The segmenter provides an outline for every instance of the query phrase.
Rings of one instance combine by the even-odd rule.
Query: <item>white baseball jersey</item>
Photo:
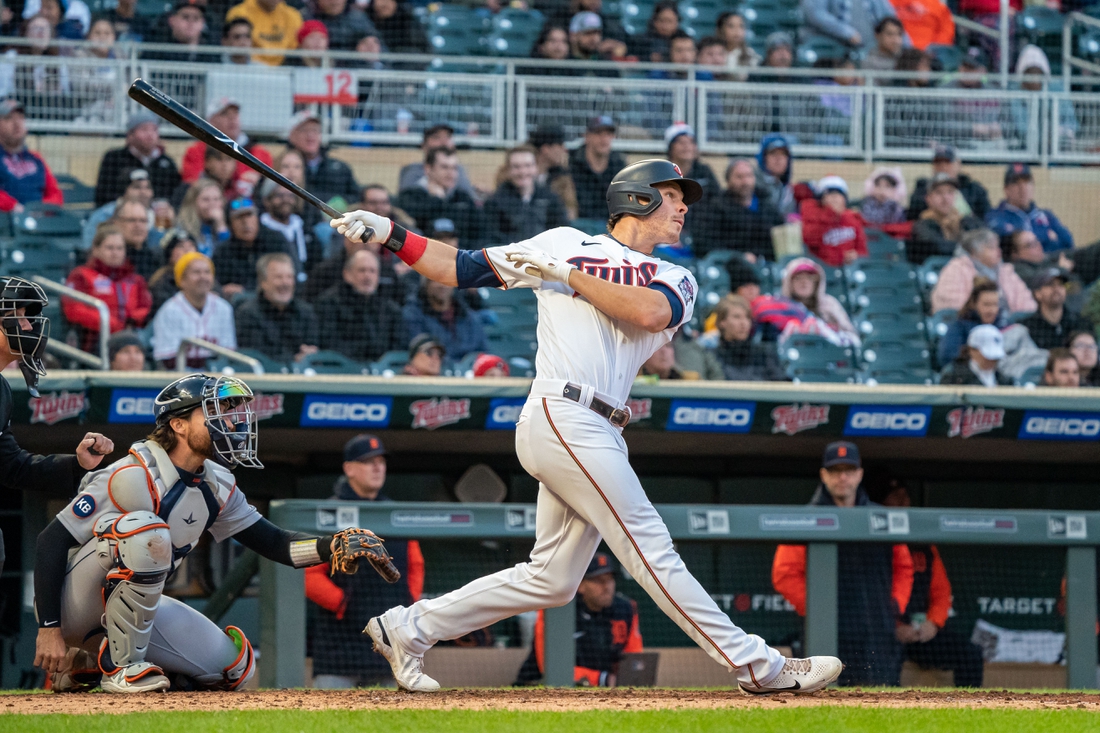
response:
[[[152,511],[169,525],[173,548],[173,570],[197,543],[203,532],[209,529],[215,540],[219,542],[247,528],[260,519],[260,515],[237,487],[232,473],[211,461],[205,461],[203,474],[194,481],[185,483],[162,448],[151,440],[134,444],[126,457],[104,468],[86,475],[76,497],[56,517],[80,544],[84,544],[94,536],[93,531],[100,518],[135,511]]]
[[[670,341],[677,328],[691,319],[697,290],[695,279],[686,268],[631,249],[609,235],[588,235],[574,228],[560,227],[543,233],[519,244],[540,249],[559,260],[568,262],[585,273],[611,282],[655,289],[668,298],[672,311],[670,323],[664,331],[655,333],[605,315],[571,288],[561,283],[543,281],[529,275],[507,260],[504,246],[474,252],[461,252],[458,263],[459,283],[461,287],[494,286],[507,289],[524,287],[535,288],[539,306],[536,376],[543,379],[564,379],[593,388],[622,402],[627,400],[631,385],[641,366],[659,347]]]

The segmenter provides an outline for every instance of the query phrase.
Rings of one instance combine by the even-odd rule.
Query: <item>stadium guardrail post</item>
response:
[[[261,563],[260,620],[262,629],[259,660],[260,686],[267,688],[300,688],[305,686],[306,626],[306,606],[304,571],[263,559]]]
[[[837,587],[838,567],[838,544],[815,542],[807,545],[806,581],[805,656],[821,655],[836,656],[838,648],[838,591]]]
[[[1097,667],[1098,659],[1096,637],[1097,599],[1097,565],[1096,558],[1097,548],[1093,546],[1067,547],[1066,578],[1066,643],[1067,687],[1073,689],[1095,689],[1097,685]]]
[[[574,687],[575,645],[574,635],[576,618],[575,599],[561,607],[545,609],[544,614],[545,623],[544,634],[544,682],[547,687]]]

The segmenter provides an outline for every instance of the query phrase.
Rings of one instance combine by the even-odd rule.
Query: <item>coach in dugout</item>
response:
[[[614,568],[609,555],[596,552],[579,586],[576,606],[576,665],[574,669],[574,683],[579,686],[615,687],[619,664],[624,654],[641,652],[643,648],[635,602],[616,591]],[[521,668],[515,685],[539,684],[544,674],[544,612],[540,610],[537,617],[533,649]]]
[[[314,687],[334,689],[382,684],[392,686],[392,673],[385,658],[372,652],[370,637],[361,632],[369,620],[396,605],[407,604],[419,600],[423,589],[424,565],[418,541],[389,540],[386,547],[402,577],[397,584],[388,584],[376,573],[361,572],[350,575],[339,573],[331,578],[327,564],[306,569],[306,597],[317,606],[311,607],[308,642],[312,651]],[[344,447],[343,475],[335,484],[332,500],[364,502],[391,501],[382,491],[387,472],[386,451],[380,439],[373,435],[361,434],[351,439]]]

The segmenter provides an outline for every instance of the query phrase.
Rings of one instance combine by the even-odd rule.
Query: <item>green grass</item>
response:
[[[773,710],[699,710],[550,712],[413,710],[399,711],[253,711],[149,713],[121,715],[0,715],[0,732],[39,733],[97,733],[333,733],[337,731],[391,731],[395,733],[602,733],[666,731],[680,733],[737,731],[741,733],[809,733],[841,731],[845,733],[975,733],[1027,731],[1094,732],[1100,725],[1098,714],[1081,710],[881,709],[843,707],[810,707]]]

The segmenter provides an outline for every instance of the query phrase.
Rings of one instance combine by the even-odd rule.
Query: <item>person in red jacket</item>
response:
[[[264,147],[254,142],[241,130],[240,103],[231,97],[220,97],[207,110],[211,124],[267,165],[273,165],[272,154]],[[194,142],[185,152],[182,161],[181,178],[184,183],[192,183],[203,175],[206,150],[206,145],[201,142]],[[234,194],[227,196],[227,200],[236,197],[252,197],[256,186],[259,182],[261,176],[243,163],[237,162],[231,185]]]
[[[0,99],[0,212],[22,212],[25,204],[42,202],[48,204],[63,205],[63,195],[55,178],[40,154],[28,150],[25,144],[27,130],[23,105],[13,98]]]
[[[110,332],[114,333],[127,328],[142,328],[146,323],[152,311],[152,297],[143,277],[135,273],[126,255],[126,245],[121,231],[113,225],[105,224],[98,227],[86,264],[75,268],[70,273],[65,285],[102,300],[107,306],[110,314]],[[97,353],[100,328],[100,317],[96,308],[69,298],[62,297],[62,308],[65,318],[81,331],[81,348],[92,353]]]
[[[847,210],[849,196],[848,187],[844,180],[837,176],[825,176],[816,185],[818,198],[803,200],[800,205],[803,241],[810,252],[823,262],[831,266],[842,266],[868,254],[863,221],[858,212]]]

